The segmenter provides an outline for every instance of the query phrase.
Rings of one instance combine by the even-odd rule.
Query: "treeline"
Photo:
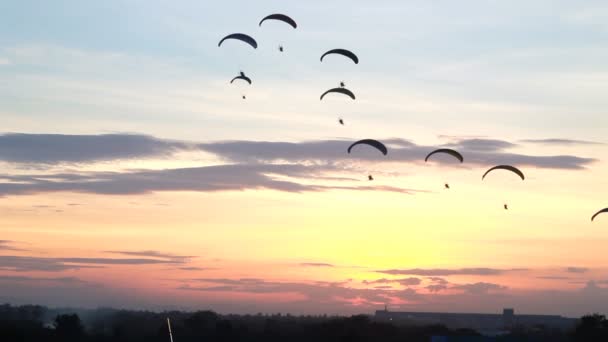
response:
[[[509,335],[489,340],[471,329],[452,330],[440,325],[424,326],[398,326],[388,323],[373,321],[370,317],[362,315],[347,317],[273,315],[220,315],[211,311],[183,312],[176,311],[159,313],[146,311],[134,311],[107,309],[87,310],[51,309],[40,306],[12,306],[0,304],[0,341],[12,342],[47,341],[67,342],[78,341],[146,342],[169,341],[166,318],[171,317],[174,342],[207,341],[262,341],[266,342],[281,341],[360,341],[389,342],[396,341],[429,342],[432,336],[450,336],[450,341],[608,341],[608,322],[603,315],[583,316],[574,332],[563,332],[535,327],[531,329],[517,329]]]

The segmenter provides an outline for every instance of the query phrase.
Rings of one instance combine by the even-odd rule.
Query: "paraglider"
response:
[[[354,93],[346,88],[332,88],[323,93],[320,97],[320,100],[323,100],[324,96],[330,93],[337,93],[342,94],[348,96],[352,99],[355,100],[355,96]]]
[[[344,125],[344,122],[342,118],[339,118],[338,122],[342,125]]]
[[[368,179],[369,181],[373,181],[374,179],[372,175],[368,175]]]
[[[522,171],[517,168],[513,166],[509,165],[497,165],[487,170],[482,177],[482,180],[491,172],[495,170],[501,169],[513,172],[514,173],[519,176],[522,180],[522,181],[526,179]],[[506,203],[503,205],[505,210],[508,210],[508,206]]]
[[[344,81],[340,82],[340,87],[343,88],[345,87],[345,83],[343,82]]]
[[[244,74],[245,73],[241,71],[239,75],[233,78],[230,82],[231,84],[236,80],[243,80],[250,84],[251,86],[252,82],[251,79]]]
[[[242,99],[245,100],[246,98],[246,96],[244,95],[242,95]]]
[[[388,151],[385,145],[378,141],[373,139],[362,139],[350,145],[347,151],[350,155],[352,147],[362,144],[365,144],[373,147],[379,150],[383,155],[387,155]]]
[[[230,40],[232,39],[241,41],[248,44],[254,48],[255,49],[257,49],[258,45],[255,39],[250,36],[246,34],[240,33],[234,33],[228,35],[221,39],[219,43],[218,42],[218,47],[220,47],[225,40]]]
[[[499,165],[491,168],[486,171],[482,177],[482,181],[486,176],[486,175],[495,170],[502,169],[510,171],[514,173],[520,177],[524,181],[525,177],[522,171],[521,171],[517,168],[513,166],[507,165]]]
[[[433,155],[438,153],[442,153],[450,155],[457,159],[462,163],[464,159],[462,155],[458,152],[452,149],[437,149],[428,154],[425,159],[425,162],[427,162],[429,158]]]
[[[282,14],[270,14],[262,19],[259,23],[260,28],[261,27],[263,22],[267,20],[275,20],[284,22],[291,26],[295,29],[297,28],[297,23],[290,17],[286,15]]]
[[[428,162],[429,158],[435,154],[441,153],[450,155],[451,156],[455,158],[462,163],[464,159],[462,155],[458,152],[452,149],[438,149],[429,153],[425,158],[425,162]],[[450,189],[449,183],[445,183],[444,185],[445,189]]]
[[[591,221],[593,222],[595,218],[595,217],[603,213],[608,213],[608,208],[603,208],[605,209],[602,209],[597,212],[591,217]]]
[[[352,52],[348,50],[344,49],[333,49],[326,52],[321,56],[320,61],[322,62],[325,56],[331,54],[338,54],[346,57],[352,60],[355,64],[359,64],[359,60],[357,56]]]
[[[278,48],[280,52],[283,52],[284,51],[284,47],[281,45],[280,44]]]

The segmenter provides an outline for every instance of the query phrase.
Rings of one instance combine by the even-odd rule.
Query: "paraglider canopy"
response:
[[[290,17],[286,15],[282,14],[272,14],[265,17],[259,22],[259,26],[261,26],[264,21],[269,20],[276,20],[284,22],[290,25],[291,26],[295,29],[297,28],[297,23]]]
[[[355,64],[359,64],[359,60],[357,56],[352,52],[348,50],[344,49],[333,49],[326,52],[320,57],[320,61],[322,62],[325,56],[331,54],[338,54],[346,57],[352,60]]]
[[[463,156],[458,152],[452,149],[438,149],[434,151],[433,151],[426,156],[425,161],[426,162],[427,162],[429,158],[433,155],[437,153],[443,153],[448,154],[454,157],[460,161],[462,164],[463,160]]]
[[[257,49],[258,44],[257,43],[254,38],[246,34],[240,33],[235,33],[227,35],[219,41],[218,46],[219,48],[225,40],[233,39],[235,40],[239,40],[248,44],[254,48]]]
[[[510,171],[516,174],[524,181],[525,177],[523,173],[517,168],[513,166],[509,165],[499,165],[493,167],[486,171],[482,177],[482,181],[484,179],[486,175],[495,170],[501,169]]]
[[[242,72],[241,72],[239,76],[234,77],[230,82],[231,84],[236,80],[238,79],[243,80],[250,84],[251,86],[252,82],[251,79],[248,77]]]
[[[330,89],[325,92],[320,96],[320,100],[323,100],[324,96],[330,93],[337,93],[342,94],[348,96],[352,99],[355,100],[355,96],[354,93],[346,88],[340,88],[334,88]]]
[[[387,155],[388,151],[385,145],[378,141],[373,139],[362,139],[350,145],[348,149],[348,153],[350,154],[353,147],[360,144],[365,144],[373,147],[377,149],[385,155]]]
[[[591,217],[591,221],[594,221],[595,217],[603,213],[608,213],[608,208],[603,208],[605,209],[602,209],[597,212]]]

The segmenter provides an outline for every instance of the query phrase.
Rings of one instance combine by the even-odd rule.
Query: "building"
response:
[[[398,324],[427,325],[434,324],[441,324],[453,329],[464,328],[469,328],[483,333],[487,333],[493,335],[508,331],[516,327],[532,328],[542,326],[547,328],[564,330],[572,328],[578,320],[557,315],[516,315],[514,309],[510,308],[505,308],[502,314],[460,313],[420,312],[397,312],[389,311],[385,306],[385,309],[376,311],[374,318],[379,321],[386,321]]]

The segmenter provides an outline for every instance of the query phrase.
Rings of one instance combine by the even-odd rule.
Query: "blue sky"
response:
[[[55,132],[135,131],[169,137],[222,139],[228,129],[235,138],[271,139],[279,130],[285,138],[300,139],[337,136],[332,124],[338,111],[350,121],[360,122],[390,136],[406,137],[407,132],[426,133],[425,139],[440,134],[469,135],[476,134],[545,137],[539,130],[550,128],[555,135],[574,138],[602,139],[605,125],[603,86],[606,81],[606,10],[601,2],[576,3],[548,1],[526,2],[470,1],[460,2],[418,1],[396,2],[311,2],[303,3],[230,1],[226,2],[111,1],[96,3],[69,1],[47,3],[24,1],[2,5],[0,48],[4,126],[11,131],[37,131],[30,119]],[[316,100],[319,93],[343,80],[360,96],[357,105],[337,100],[323,105]],[[335,59],[319,64],[320,53],[336,46],[348,47],[359,54],[362,62],[356,67]],[[257,52],[234,43],[218,49],[216,43],[224,34],[245,31],[260,40]],[[276,22],[258,28],[257,22],[268,12],[297,13],[298,31]],[[254,88],[230,87],[226,81],[242,69],[254,78]],[[241,92],[249,92],[252,100],[245,104],[237,100]],[[281,43],[287,47],[284,55],[277,54],[276,47]]]

